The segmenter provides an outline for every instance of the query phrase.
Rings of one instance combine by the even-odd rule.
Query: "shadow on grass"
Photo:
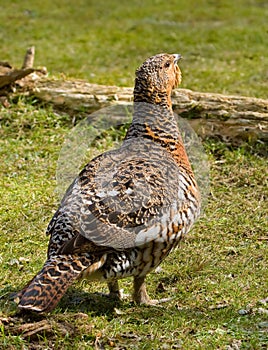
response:
[[[179,306],[176,300],[157,306],[138,306],[127,300],[119,302],[99,293],[88,293],[76,288],[70,288],[54,311],[48,314],[43,314],[16,312],[15,303],[10,301],[7,291],[11,291],[9,286],[0,301],[0,306],[5,305],[3,316],[9,307],[9,311],[5,317],[0,317],[0,321],[4,326],[2,331],[9,341],[15,341],[16,337],[20,336],[22,340],[36,345],[38,349],[50,347],[59,340],[74,343],[83,339],[94,345],[97,341],[96,330],[100,329],[102,333],[101,344],[122,343],[122,349],[134,341],[142,340],[146,344],[151,344],[163,338],[172,349],[171,344],[177,344],[178,339],[198,339],[203,341],[207,337],[222,337],[223,333],[228,339],[236,338],[247,343],[253,336],[257,343],[264,343],[263,336],[258,330],[259,315],[252,313],[242,317],[234,305],[230,304],[222,308],[209,308],[206,303],[198,306]],[[40,342],[44,342],[44,347],[39,348]]]
[[[114,309],[123,305],[125,301],[120,301],[111,297],[107,294],[99,293],[92,293],[86,292],[82,290],[74,288],[70,288],[64,296],[56,308],[57,310],[61,309],[62,311],[67,310],[70,312],[80,312],[89,313],[93,316],[101,316],[112,317],[114,314]]]
[[[237,313],[231,306],[218,310],[210,309],[205,305],[201,305],[197,307],[179,306],[175,299],[169,302],[163,303],[156,306],[137,305],[132,302],[131,298],[120,301],[102,293],[94,292],[95,293],[86,292],[81,289],[72,287],[68,290],[54,310],[48,314],[25,311],[20,311],[17,306],[13,298],[16,292],[15,288],[9,286],[1,290],[0,299],[0,309],[3,315],[13,315],[27,318],[27,321],[37,321],[49,315],[56,317],[61,314],[69,314],[83,313],[88,314],[93,318],[103,316],[109,321],[116,316],[122,316],[127,315],[129,319],[133,318],[136,322],[140,322],[140,320],[149,319],[153,322],[158,322],[159,317],[174,317],[178,319],[183,319],[188,321],[206,318],[207,319],[217,317],[221,314],[226,316],[226,312],[230,313],[230,317],[234,318]]]
[[[90,314],[91,317],[105,316],[108,321],[116,315],[123,315],[131,310],[130,314],[135,315],[134,318],[139,319],[149,318],[152,320],[157,319],[161,316],[168,314],[177,314],[188,319],[196,318],[199,315],[204,315],[206,309],[205,307],[199,308],[178,307],[175,299],[170,302],[160,304],[156,306],[137,305],[132,302],[130,297],[120,301],[111,297],[107,294],[95,292],[87,292],[75,287],[70,287],[55,309],[49,314],[53,316],[66,313],[83,313]],[[0,309],[3,315],[9,316],[10,315],[25,316],[29,322],[29,320],[35,321],[47,316],[47,314],[27,311],[20,311],[17,307],[17,305],[14,300],[14,297],[19,289],[8,285],[0,291]]]

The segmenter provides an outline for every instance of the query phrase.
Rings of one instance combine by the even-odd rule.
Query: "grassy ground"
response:
[[[267,148],[263,145],[247,145],[234,149],[216,141],[209,140],[204,143],[211,167],[211,193],[204,214],[178,250],[168,257],[161,266],[163,270],[148,276],[148,287],[150,295],[155,298],[174,297],[170,302],[160,307],[137,307],[128,298],[120,306],[95,293],[106,290],[105,285],[81,282],[72,287],[54,312],[46,317],[26,318],[16,315],[16,305],[9,300],[9,294],[21,288],[41,266],[45,258],[47,243],[44,231],[57,205],[55,174],[58,156],[65,136],[72,127],[69,116],[55,112],[48,106],[40,106],[36,101],[22,100],[12,102],[10,109],[1,108],[0,149],[1,194],[0,239],[0,349],[210,349],[267,349],[268,340],[267,299]],[[183,87],[201,90],[243,94],[267,98],[267,29],[264,25],[268,10],[267,3],[260,1],[203,1],[197,2],[181,1],[179,7],[175,1],[122,2],[105,2],[101,0],[90,4],[80,1],[73,2],[45,1],[37,5],[32,1],[13,1],[0,12],[1,59],[20,65],[20,59],[28,45],[35,44],[37,51],[37,64],[46,65],[52,74],[64,73],[73,77],[81,77],[93,82],[122,85],[132,85],[134,68],[146,57],[160,51],[180,52],[186,57],[182,67],[185,78]],[[32,322],[41,329],[32,335],[23,332],[24,323],[28,332]],[[131,293],[131,279],[120,282],[125,293]]]
[[[46,0],[38,3],[32,0],[24,1],[15,0],[4,6],[0,13],[1,58],[20,66],[26,47],[36,45],[36,65],[45,65],[52,74],[62,73],[75,78],[81,77],[97,83],[132,86],[133,82],[133,73],[137,66],[147,57],[160,52],[181,53],[185,59],[182,65],[184,76],[183,87],[204,91],[210,91],[248,95],[259,97],[267,97],[268,67],[267,46],[267,23],[268,9],[267,2],[260,0],[238,0],[234,2],[230,0],[201,0],[197,1],[187,0],[171,0],[167,2],[162,0],[134,1],[101,0],[88,2],[81,0],[76,1]]]

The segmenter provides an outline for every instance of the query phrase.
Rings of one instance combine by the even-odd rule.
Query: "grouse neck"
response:
[[[177,121],[172,111],[167,108],[163,108],[159,106],[146,103],[135,102],[134,107],[133,120],[125,138],[126,141],[135,138],[141,138],[150,140],[164,148],[169,152],[180,167],[187,169],[187,171],[192,172],[192,170],[187,155],[178,127]]]
[[[132,136],[137,137],[139,136],[148,138],[148,134],[154,133],[157,138],[164,139],[168,138],[176,141],[179,137],[179,132],[176,120],[172,110],[166,107],[159,106],[159,105],[142,102],[134,102],[133,117],[132,123],[126,137],[130,137]]]
[[[134,103],[146,103],[154,105],[159,106],[164,109],[165,109],[172,111],[171,90],[170,92],[158,90],[154,88],[143,87],[141,82],[140,84],[136,83],[134,90]]]

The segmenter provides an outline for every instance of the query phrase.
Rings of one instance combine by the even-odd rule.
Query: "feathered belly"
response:
[[[189,205],[187,211],[186,208],[176,213],[170,211],[169,215],[174,217],[172,221],[170,217],[165,218],[169,225],[164,225],[164,220],[153,228],[151,227],[147,231],[147,241],[141,245],[134,248],[121,251],[117,250],[111,253],[107,254],[107,259],[100,269],[88,277],[91,280],[108,281],[133,276],[144,276],[156,268],[178,244],[183,236],[189,231],[198,214],[197,209],[193,210],[192,205]],[[144,237],[146,232],[143,232]]]

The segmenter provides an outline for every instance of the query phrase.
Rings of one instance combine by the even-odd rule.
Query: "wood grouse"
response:
[[[147,59],[136,71],[133,120],[120,148],[105,153],[90,161],[84,168],[66,191],[59,207],[48,226],[47,232],[50,236],[47,259],[42,269],[17,296],[18,308],[39,312],[49,312],[55,307],[70,285],[78,278],[107,282],[111,295],[120,297],[118,279],[130,276],[134,276],[134,285],[133,300],[137,303],[153,304],[146,291],[145,276],[158,266],[189,230],[200,212],[200,196],[197,184],[184,147],[172,109],[171,96],[172,89],[181,82],[181,72],[176,62],[182,57],[178,54],[159,54]]]

